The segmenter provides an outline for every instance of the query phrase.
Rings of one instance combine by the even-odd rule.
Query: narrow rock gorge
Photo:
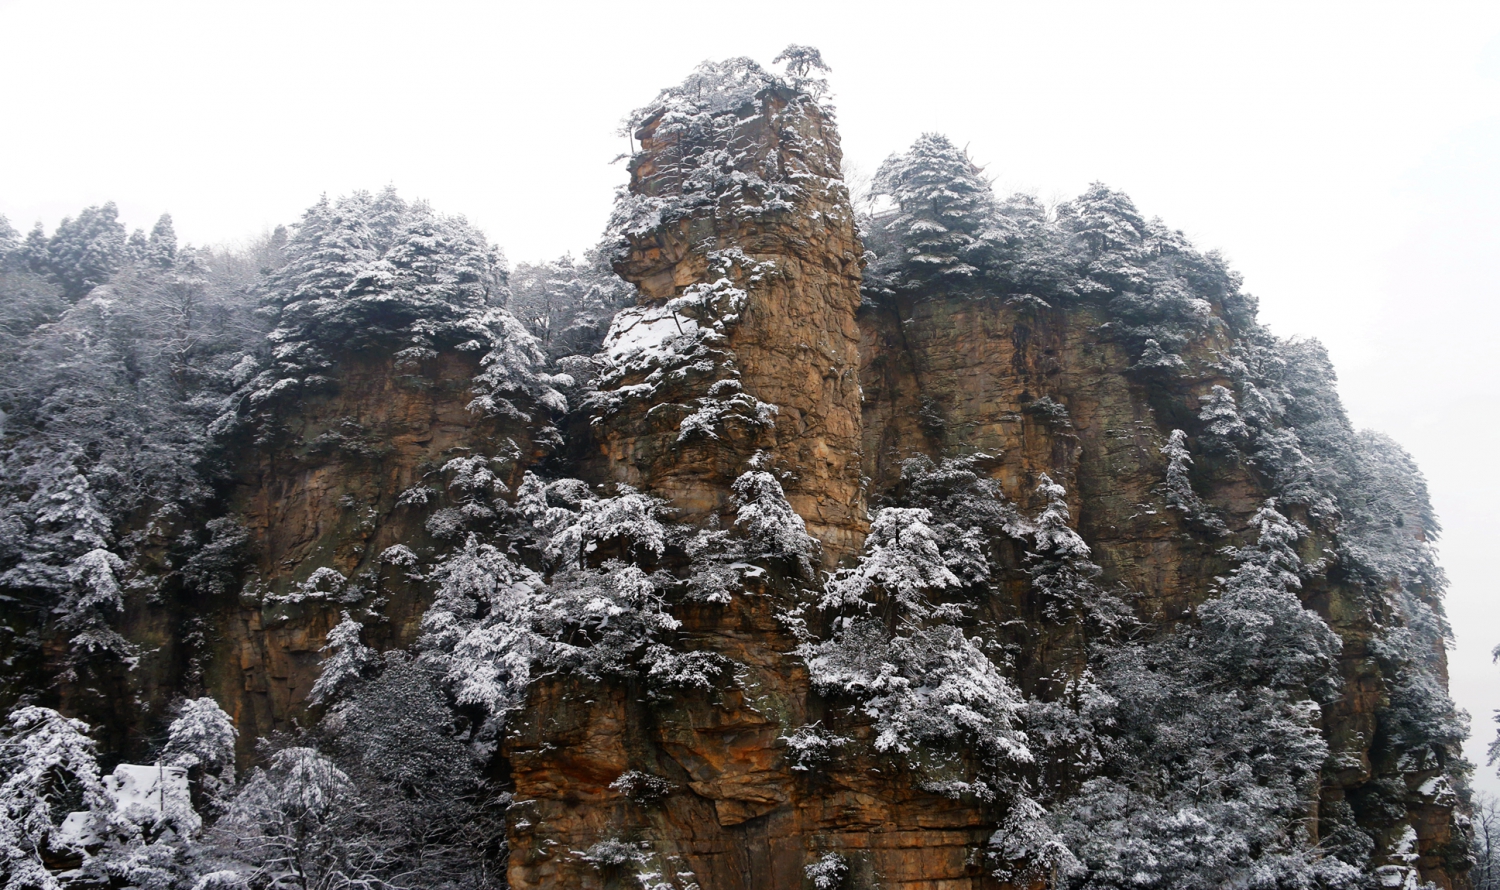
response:
[[[389,192],[312,208],[253,285],[277,325],[249,359],[222,360],[222,400],[204,421],[193,496],[142,504],[87,540],[69,524],[106,491],[107,449],[81,450],[57,483],[10,482],[8,523],[84,544],[6,544],[5,706],[53,709],[91,724],[102,764],[157,762],[173,750],[183,700],[213,699],[233,723],[241,793],[195,789],[197,805],[252,846],[160,854],[164,886],[284,887],[265,863],[292,855],[257,816],[302,777],[288,757],[324,757],[355,817],[300,810],[296,850],[335,887],[690,888],[1390,887],[1467,887],[1461,720],[1448,699],[1436,529],[1420,474],[1395,443],[1347,423],[1320,346],[1274,338],[1226,265],[1102,185],[1059,207],[995,195],[967,155],[933,134],[880,168],[873,210],[857,214],[841,175],[841,145],[816,58],[803,53],[779,77],[744,59],[706,66],[629,118],[635,152],[600,255],[631,294],[587,353],[550,354],[481,237]],[[483,839],[407,808],[445,796],[470,802],[497,826]],[[105,862],[98,843],[48,863]],[[94,886],[146,886],[104,868]],[[129,295],[123,278],[80,302]],[[403,858],[442,862],[392,878]],[[158,831],[132,842],[168,850]]]

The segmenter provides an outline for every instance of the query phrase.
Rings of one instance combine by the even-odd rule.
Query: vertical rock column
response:
[[[780,475],[788,498],[832,561],[856,550],[862,542],[865,512],[861,481],[861,419],[857,323],[862,248],[839,168],[842,153],[832,121],[813,96],[762,75],[763,81],[730,84],[724,92],[690,95],[684,87],[666,94],[637,118],[641,151],[631,160],[629,194],[622,197],[613,222],[620,238],[614,269],[640,288],[640,303],[619,314],[604,345],[613,364],[595,400],[592,420],[603,463],[600,474],[663,496],[687,522],[732,515],[729,486],[753,461]]]

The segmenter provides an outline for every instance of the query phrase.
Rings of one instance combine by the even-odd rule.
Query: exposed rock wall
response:
[[[594,425],[605,459],[594,470],[665,495],[691,519],[726,514],[727,484],[755,449],[766,448],[794,475],[787,493],[811,529],[838,555],[848,554],[857,540],[858,491],[830,449],[860,460],[872,504],[898,482],[905,458],[985,453],[985,469],[1027,513],[1041,509],[1035,485],[1044,473],[1065,486],[1075,523],[1103,571],[1101,586],[1130,591],[1136,617],[1163,631],[1213,595],[1212,579],[1231,569],[1224,542],[1253,535],[1249,521],[1272,493],[1244,462],[1194,451],[1193,488],[1226,524],[1229,537],[1196,528],[1166,501],[1163,446],[1174,429],[1196,429],[1201,397],[1229,380],[1217,374],[1164,376],[1137,369],[1095,308],[1033,309],[979,293],[892,301],[851,316],[856,243],[850,236],[811,237],[848,212],[816,204],[752,227],[727,214],[697,217],[634,237],[618,271],[640,286],[645,305],[662,305],[715,275],[708,251],[737,247],[800,274],[746,283],[749,309],[724,338],[748,393],[781,408],[775,430],[683,444],[675,413],[662,423],[661,401],[684,403],[702,391],[680,384],[669,396]],[[980,804],[924,793],[896,759],[854,753],[815,774],[795,771],[783,745],[791,728],[823,720],[854,738],[850,750],[870,751],[868,726],[814,696],[783,615],[800,603],[795,583],[783,579],[737,596],[731,605],[679,610],[690,647],[717,652],[742,666],[736,690],[669,700],[632,687],[608,689],[560,678],[539,687],[508,747],[517,798],[511,878],[515,888],[614,886],[627,872],[654,871],[672,886],[732,888],[811,886],[804,869],[828,852],[842,855],[851,869],[849,886],[944,888],[997,886],[982,857],[993,824]],[[1349,765],[1314,795],[1324,804],[1362,793],[1396,772],[1393,764],[1371,766],[1390,687],[1370,658],[1370,628],[1354,592],[1335,581],[1310,585],[1303,599],[1342,636],[1345,694],[1325,711],[1322,727],[1337,757]],[[979,607],[1005,633],[991,643],[1011,647],[1017,683],[1032,695],[1081,668],[1065,631],[1039,620],[1019,553],[995,601]],[[1411,781],[1404,804],[1417,827],[1417,863],[1425,880],[1452,887],[1452,807]],[[663,188],[652,159],[673,145],[654,136],[654,120],[640,130],[645,152],[632,171],[632,188],[643,195]],[[1189,367],[1210,368],[1230,349],[1230,332],[1219,326],[1182,351]],[[633,770],[666,779],[673,789],[654,799],[633,799],[616,781]],[[848,415],[849,322],[858,324],[859,417]],[[611,865],[600,843],[627,842],[640,860]],[[1316,533],[1301,544],[1308,563],[1318,560],[1330,538]],[[772,127],[749,129],[767,150],[779,145]],[[621,387],[641,384],[659,365],[617,380]]]
[[[1140,617],[1169,620],[1207,596],[1209,579],[1224,569],[1219,541],[1191,534],[1181,513],[1164,508],[1163,494],[1166,460],[1160,451],[1172,429],[1193,426],[1201,396],[1222,378],[1181,379],[1168,386],[1130,372],[1132,361],[1121,345],[1097,333],[1105,319],[1085,307],[1037,312],[1008,306],[1002,297],[959,297],[871,307],[861,316],[866,468],[878,493],[899,481],[902,461],[916,455],[988,454],[990,472],[1013,502],[1039,509],[1035,487],[1044,472],[1067,489],[1070,512],[1109,580],[1138,593]],[[1236,530],[1242,530],[1267,495],[1243,464],[1209,465],[1200,458],[1199,486],[1212,479],[1212,491],[1201,492]],[[1206,357],[1229,344],[1221,335],[1192,345]]]
[[[1228,570],[1220,538],[1198,533],[1162,500],[1167,461],[1160,451],[1171,429],[1193,428],[1201,397],[1227,381],[1220,377],[1153,379],[1130,371],[1130,356],[1100,332],[1104,319],[1083,308],[1040,312],[1015,308],[1001,299],[961,297],[869,307],[861,316],[866,468],[877,492],[897,482],[902,459],[980,451],[993,456],[991,473],[1017,503],[1034,502],[1036,479],[1044,472],[1065,485],[1077,526],[1104,572],[1101,583],[1136,593],[1135,614],[1157,628],[1168,627],[1212,595],[1212,579]],[[1342,693],[1323,712],[1322,727],[1336,762],[1317,797],[1324,806],[1371,794],[1403,772],[1394,762],[1380,762],[1384,715],[1391,707],[1391,681],[1377,665],[1374,627],[1361,594],[1334,575],[1305,589],[1303,604],[1321,615],[1341,638]],[[1396,794],[1416,830],[1415,852],[1423,880],[1455,887],[1451,859],[1463,840],[1455,837],[1451,796],[1432,789],[1442,771],[1435,761],[1399,782]],[[1231,535],[1245,535],[1252,515],[1271,493],[1244,463],[1198,452],[1193,488],[1225,521]],[[1039,620],[1016,634],[1018,679],[1029,693],[1067,661]],[[1188,366],[1201,366],[1231,344],[1220,332],[1190,346]],[[1333,542],[1327,533],[1314,533],[1301,546],[1308,563],[1324,557]],[[1009,614],[1026,611],[1024,592],[1019,592]],[[1446,681],[1445,654],[1434,652],[1439,674]],[[1381,838],[1387,850],[1401,847],[1399,836]]]
[[[331,385],[277,410],[277,423],[263,427],[236,457],[238,481],[230,496],[230,512],[250,534],[245,546],[244,593],[227,595],[216,607],[215,630],[202,660],[208,670],[202,682],[237,722],[242,749],[249,752],[257,738],[290,728],[306,711],[308,694],[319,677],[326,635],[350,604],[374,593],[379,599],[381,616],[367,631],[371,643],[384,648],[407,646],[414,640],[430,595],[407,576],[405,566],[380,558],[387,549],[400,544],[421,555],[438,543],[425,524],[445,495],[444,463],[456,457],[498,457],[496,468],[512,488],[544,450],[532,438],[538,426],[515,417],[487,417],[468,408],[479,363],[473,353],[446,350],[420,363],[399,364],[388,354],[342,356]],[[332,568],[345,580],[329,579],[307,589],[315,571]],[[424,500],[401,499],[409,491],[424,492]]]
[[[643,861],[628,863],[630,873],[656,872],[673,887],[752,888],[808,886],[804,869],[830,852],[846,857],[855,885],[906,889],[992,886],[975,854],[992,830],[980,810],[916,788],[896,758],[856,757],[813,773],[793,770],[781,737],[795,727],[829,717],[809,693],[806,671],[776,613],[796,601],[792,590],[752,589],[727,607],[705,609],[682,615],[691,645],[720,653],[739,662],[738,689],[662,701],[631,687],[589,691],[563,678],[540,686],[508,747],[516,790],[510,878],[514,888],[613,887],[628,870],[585,860],[604,841],[634,844]],[[666,779],[673,789],[656,800],[633,799],[614,782],[631,770]],[[854,746],[870,747],[869,727],[854,726]]]
[[[653,867],[712,888],[803,887],[805,867],[831,851],[848,859],[856,882],[895,888],[991,887],[982,849],[993,828],[982,804],[956,801],[919,789],[898,759],[855,755],[813,775],[793,770],[781,737],[800,725],[833,720],[856,738],[851,748],[869,750],[869,728],[847,714],[833,714],[810,690],[796,640],[776,616],[799,603],[794,589],[772,587],[739,595],[730,607],[699,609],[684,617],[692,643],[746,665],[738,690],[688,701],[659,701],[630,688],[600,695],[593,685],[556,681],[541,688],[509,749],[521,820],[513,840],[512,879],[515,887],[610,886],[611,870],[597,868],[579,856],[601,840],[642,841]],[[1065,484],[1080,531],[1094,546],[1107,583],[1139,591],[1138,614],[1166,625],[1208,596],[1207,579],[1226,570],[1219,540],[1193,535],[1163,500],[1165,436],[1216,380],[1192,381],[1170,394],[1130,374],[1130,357],[1096,332],[1101,320],[1085,311],[1022,313],[997,299],[956,298],[866,309],[859,315],[864,469],[876,497],[896,483],[906,457],[985,452],[990,473],[1014,501],[1036,510],[1036,482],[1043,472]],[[1073,649],[1039,620],[1012,631],[1020,685],[1030,693],[1068,667]],[[1223,467],[1208,499],[1241,529],[1265,497],[1244,467]],[[667,778],[679,791],[643,805],[609,785],[631,769]],[[983,608],[1013,629],[1017,615],[1036,618],[1018,558],[1006,597]]]
[[[729,513],[729,485],[758,450],[769,454],[769,466],[782,475],[787,496],[834,561],[858,549],[865,520],[861,481],[857,311],[862,250],[839,169],[841,155],[836,130],[818,106],[804,97],[772,89],[720,118],[720,130],[706,140],[696,131],[664,127],[661,114],[645,121],[635,134],[643,147],[631,166],[631,193],[666,205],[683,202],[693,182],[683,171],[697,155],[723,155],[719,177],[755,177],[790,196],[777,208],[750,188],[730,187],[716,201],[669,222],[629,233],[615,270],[640,288],[641,307],[621,313],[604,346],[622,358],[636,357],[605,387],[621,404],[594,425],[602,459],[596,473],[661,494],[689,521]],[[689,418],[728,400],[736,392],[775,409],[765,422],[744,415],[754,409],[731,407],[726,418],[704,417],[709,426],[695,427]],[[685,363],[659,360],[648,352],[676,335]],[[646,355],[631,350],[643,337]]]

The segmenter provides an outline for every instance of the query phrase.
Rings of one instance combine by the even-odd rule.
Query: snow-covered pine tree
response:
[[[76,300],[95,287],[106,282],[127,260],[126,228],[119,221],[117,208],[112,201],[101,206],[85,208],[77,217],[63,219],[47,243],[47,271],[60,282],[68,299]]]
[[[1018,691],[961,625],[967,609],[948,598],[965,584],[950,568],[944,545],[965,552],[958,562],[973,559],[971,541],[938,540],[929,508],[886,507],[878,511],[859,562],[829,579],[819,605],[830,621],[826,639],[809,641],[800,647],[815,689],[834,700],[851,699],[874,723],[876,751],[903,756],[928,790],[954,797],[972,794],[1005,807],[1018,792],[1017,768],[1032,762],[1031,752],[1018,726],[1021,701]]]
[[[828,87],[825,75],[832,70],[824,61],[820,51],[815,47],[790,43],[772,60],[773,64],[784,64],[787,76],[795,87],[816,97],[822,97],[827,91]]]
[[[1215,384],[1208,394],[1200,397],[1201,409],[1197,418],[1205,424],[1201,439],[1212,449],[1219,452],[1232,453],[1249,437],[1249,430],[1240,415],[1234,394],[1226,387]]]
[[[1081,243],[1091,256],[1097,258],[1115,255],[1121,258],[1134,258],[1142,252],[1148,230],[1146,222],[1128,196],[1096,181],[1079,197],[1058,207],[1058,217],[1064,228]]]
[[[149,242],[146,234],[142,229],[138,228],[132,231],[126,242],[125,257],[126,264],[140,264],[145,262],[149,251]]]
[[[818,553],[819,543],[808,535],[805,522],[793,509],[786,498],[780,482],[769,471],[752,470],[739,476],[732,486],[737,512],[735,524],[747,537],[747,552],[754,557],[764,556],[788,559],[794,562],[805,576],[812,577],[812,561]]]
[[[204,815],[213,816],[221,812],[228,794],[235,784],[235,744],[238,733],[229,715],[209,696],[181,701],[177,709],[177,715],[168,728],[167,741],[159,755],[162,762],[187,769],[195,809]]]
[[[171,269],[177,262],[178,245],[171,214],[162,214],[151,230],[142,259],[149,265],[164,270]]]
[[[954,283],[974,277],[989,259],[1001,237],[995,230],[995,205],[990,183],[969,156],[941,134],[925,133],[905,152],[891,155],[877,170],[873,183],[874,194],[890,197],[897,209],[889,216],[881,215],[870,221],[872,241],[879,256],[872,274],[878,279],[889,278],[889,286],[905,291],[940,281]]]
[[[11,255],[20,249],[22,243],[19,234],[4,215],[0,213],[0,271],[10,268]]]
[[[48,237],[42,222],[37,222],[28,232],[20,246],[12,256],[13,263],[18,267],[38,275],[47,275],[50,267],[50,256],[48,250]]]
[[[1187,434],[1181,429],[1171,431],[1167,441],[1160,450],[1167,459],[1165,490],[1167,505],[1183,514],[1186,519],[1200,529],[1215,534],[1227,534],[1228,530],[1223,522],[1193,490],[1190,471],[1193,461],[1187,445]]]
[[[1043,473],[1036,488],[1037,494],[1046,499],[1046,505],[1024,530],[1031,542],[1025,557],[1026,569],[1043,616],[1047,619],[1085,633],[1111,632],[1130,622],[1128,610],[1118,600],[1101,589],[1098,582],[1102,571],[1091,559],[1091,549],[1073,527],[1065,488]]]
[[[309,693],[309,701],[315,704],[325,703],[337,695],[340,689],[357,680],[380,660],[376,652],[361,642],[362,625],[350,617],[346,609],[341,615],[341,621],[329,631],[323,651],[327,653],[319,678]]]
[[[814,72],[828,72],[832,70],[823,60],[820,51],[814,47],[789,43],[772,61],[773,65],[785,63],[787,73],[790,77],[801,79],[809,77]]]

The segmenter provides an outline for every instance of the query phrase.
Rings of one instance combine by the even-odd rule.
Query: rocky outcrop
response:
[[[782,478],[787,496],[833,561],[858,549],[865,520],[861,480],[857,310],[862,250],[839,169],[841,154],[836,130],[818,103],[794,91],[769,87],[737,107],[714,115],[710,136],[661,110],[640,122],[635,134],[643,147],[632,163],[630,190],[660,221],[664,209],[677,218],[627,230],[614,268],[640,289],[640,305],[619,314],[604,345],[623,365],[603,386],[593,430],[600,452],[592,473],[659,493],[689,521],[730,516],[729,485],[759,451]],[[703,199],[705,167],[718,191]]]
[[[992,456],[986,464],[1009,498],[1037,510],[1035,483],[1043,472],[1064,484],[1077,529],[1091,547],[1105,586],[1132,592],[1135,615],[1159,630],[1170,626],[1213,595],[1212,579],[1229,571],[1223,542],[1247,534],[1253,515],[1272,493],[1244,462],[1198,451],[1192,486],[1225,522],[1226,535],[1205,534],[1163,500],[1167,465],[1161,449],[1172,429],[1193,428],[1202,397],[1227,380],[1217,377],[1163,379],[1139,374],[1119,343],[1101,334],[1108,319],[1082,308],[1039,311],[994,297],[898,301],[865,309],[860,318],[866,466],[876,493],[896,485],[905,458],[979,452]],[[1443,887],[1461,887],[1463,838],[1455,831],[1453,795],[1435,758],[1413,772],[1381,752],[1389,738],[1393,680],[1376,662],[1379,643],[1364,594],[1334,573],[1304,590],[1303,605],[1317,612],[1340,636],[1341,693],[1323,711],[1322,726],[1336,764],[1326,774],[1313,814],[1382,795],[1408,818],[1416,832],[1408,846],[1422,879]],[[997,624],[1013,628],[1005,642],[1019,652],[1015,676],[1029,694],[1046,692],[1047,681],[1069,666],[1065,639],[1028,609],[1024,582],[1015,587],[1013,603],[996,604]],[[1189,366],[1208,366],[1231,347],[1221,328],[1184,351]],[[1300,545],[1309,564],[1333,552],[1333,536],[1317,531]],[[1379,839],[1385,849],[1402,849],[1400,832]],[[1445,655],[1432,652],[1437,676],[1446,682]]]
[[[564,678],[542,685],[528,704],[527,714],[508,746],[517,802],[513,815],[510,885],[515,888],[610,887],[627,874],[655,873],[673,887],[750,888],[807,886],[806,868],[831,853],[844,857],[856,886],[922,888],[986,886],[984,864],[974,856],[992,830],[978,809],[917,788],[896,758],[855,757],[813,772],[793,770],[783,736],[795,727],[829,717],[809,693],[807,673],[777,613],[795,601],[793,590],[751,589],[729,606],[684,615],[690,645],[717,652],[738,662],[736,688],[674,700],[660,700],[631,687],[589,691]],[[640,774],[663,784],[645,794],[621,778]],[[870,746],[869,728],[854,726],[852,746]],[[627,859],[608,860],[611,844],[629,845]]]
[[[622,314],[606,343],[625,369],[608,379],[592,427],[599,448],[584,475],[629,483],[665,496],[690,523],[729,519],[729,483],[760,450],[786,475],[788,497],[834,558],[857,550],[864,498],[878,504],[899,482],[904,460],[980,454],[979,464],[1028,515],[1043,509],[1036,487],[1043,474],[1063,484],[1076,525],[1102,571],[1100,586],[1129,592],[1131,611],[1157,633],[1170,629],[1213,594],[1213,579],[1232,569],[1224,543],[1254,535],[1250,520],[1274,493],[1246,462],[1196,449],[1191,485],[1218,520],[1207,528],[1168,504],[1166,443],[1174,430],[1198,429],[1202,398],[1227,380],[1218,359],[1231,351],[1232,330],[1213,326],[1182,350],[1185,365],[1208,373],[1161,375],[1139,365],[1110,327],[1108,314],[1085,304],[1059,309],[982,293],[917,294],[855,309],[859,247],[841,194],[829,188],[776,213],[750,218],[723,200],[668,222],[630,231],[617,270],[641,288],[642,306]],[[733,688],[672,698],[630,685],[608,688],[558,677],[538,687],[507,747],[516,795],[510,880],[516,888],[617,886],[627,875],[654,874],[665,886],[719,888],[812,887],[809,869],[831,854],[849,870],[843,886],[946,888],[999,886],[984,857],[994,818],[982,803],[925,792],[898,758],[875,756],[868,724],[812,692],[788,617],[806,604],[795,578],[772,578],[737,595],[730,605],[680,608],[687,647],[719,654],[738,666]],[[684,155],[721,150],[758,172],[802,162],[826,178],[837,176],[837,144],[823,115],[772,90],[734,110],[722,141],[686,147],[703,130],[663,129],[663,114],[642,121],[630,189],[659,210],[682,197]],[[1349,769],[1331,776],[1316,796],[1326,806],[1390,781],[1395,764],[1371,768],[1390,682],[1372,663],[1366,614],[1336,579],[1307,588],[1302,599],[1343,636],[1344,695],[1323,714],[1323,732]],[[1070,632],[1042,620],[1019,552],[993,600],[979,606],[1024,693],[1046,697],[1082,668]],[[1415,859],[1423,879],[1454,887],[1453,812],[1415,779],[1401,793],[1417,830]],[[815,771],[799,770],[785,747],[793,728],[835,724],[850,740],[847,752]],[[723,390],[777,407],[772,420],[744,411],[709,435],[694,436],[690,419],[731,376],[738,384]],[[630,332],[654,325],[645,341],[669,346],[642,362]],[[1318,532],[1301,544],[1308,563],[1316,562],[1332,539]]]

